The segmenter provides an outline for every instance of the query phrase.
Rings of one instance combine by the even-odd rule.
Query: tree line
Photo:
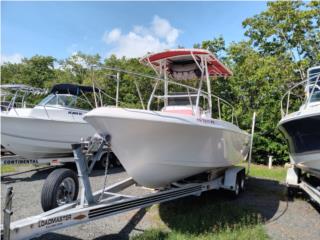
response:
[[[314,1],[308,2],[294,1],[267,2],[267,10],[244,20],[242,24],[245,31],[246,40],[238,42],[233,42],[227,47],[222,36],[196,43],[193,47],[207,49],[215,54],[233,71],[233,75],[228,79],[218,78],[212,81],[212,91],[220,97],[226,99],[235,106],[240,128],[250,130],[252,115],[255,110],[257,115],[253,154],[253,159],[257,162],[266,162],[269,155],[273,155],[276,162],[280,164],[288,161],[287,145],[282,135],[277,129],[277,124],[281,117],[280,108],[280,99],[289,87],[305,78],[307,68],[320,64],[320,1]],[[43,56],[37,55],[30,58],[24,58],[20,64],[4,63],[1,67],[1,78],[2,84],[9,83],[21,83],[43,88],[49,88],[58,83],[73,83],[91,85],[92,80],[111,96],[115,96],[116,88],[114,72],[102,68],[103,66],[123,69],[148,75],[154,75],[153,70],[140,64],[138,59],[119,58],[112,56],[102,59],[100,55],[91,55],[80,52],[65,59],[59,60],[51,56]],[[140,107],[140,99],[135,92],[139,87],[142,100],[147,101],[152,89],[152,82],[142,77],[133,80],[128,74],[121,74],[120,101],[127,103],[126,107]]]

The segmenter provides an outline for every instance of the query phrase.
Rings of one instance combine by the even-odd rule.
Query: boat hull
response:
[[[315,106],[313,108],[298,112],[296,112],[282,119],[279,124],[279,129],[284,135],[288,143],[289,147],[291,163],[304,171],[320,177],[320,106]]]
[[[33,159],[67,157],[73,157],[72,153],[71,144],[79,142],[81,138],[85,138],[93,135],[95,132],[94,128],[84,121],[80,122],[76,121],[65,121],[44,119],[40,118],[3,115],[1,117],[1,144],[7,149],[20,156],[31,159]]]
[[[93,110],[85,115],[84,119],[92,125],[98,133],[105,134],[107,128],[112,138],[112,148],[129,175],[134,178],[136,182],[143,186],[155,188],[165,186],[171,183],[206,171],[228,167],[237,163],[243,159],[247,152],[246,144],[249,136],[234,126],[233,130],[220,124],[224,121],[214,120],[203,120],[170,113],[155,112],[139,110],[103,108]]]

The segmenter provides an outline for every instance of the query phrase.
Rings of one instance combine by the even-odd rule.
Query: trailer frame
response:
[[[288,170],[287,169],[286,183],[288,190],[288,195],[289,195],[293,196],[295,191],[293,190],[296,189],[301,189],[314,201],[320,205],[320,184],[319,186],[315,186],[307,180],[309,179],[301,176],[301,169],[297,168],[292,163]]]

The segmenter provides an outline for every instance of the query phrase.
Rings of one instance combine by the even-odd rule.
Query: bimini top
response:
[[[100,90],[101,89],[90,87],[92,86],[84,86],[73,84],[56,84],[58,85],[54,85],[50,92],[50,93],[57,94],[70,94],[78,96],[82,94],[82,93],[86,93],[99,92]]]
[[[151,67],[158,72],[161,72],[161,68],[166,65],[166,71],[170,74],[172,78],[180,80],[186,79],[191,76],[199,78],[201,74],[198,64],[201,65],[201,60],[205,59],[207,63],[208,73],[209,76],[220,76],[227,77],[233,74],[232,72],[216,58],[217,57],[208,50],[200,49],[175,49],[171,50],[167,50],[162,52],[149,54],[144,57],[140,59],[140,62]]]

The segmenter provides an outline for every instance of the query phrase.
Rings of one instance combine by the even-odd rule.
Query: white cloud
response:
[[[134,26],[132,30],[127,33],[122,33],[121,29],[115,28],[110,31],[106,31],[103,36],[103,41],[107,44],[112,44],[113,46],[112,50],[107,55],[114,54],[119,57],[125,56],[130,58],[131,57],[140,57],[144,55],[148,52],[155,52],[174,47],[181,31],[171,25],[169,21],[158,16],[154,16],[153,20],[149,27],[141,26]]]
[[[121,36],[121,30],[117,28],[113,29],[113,30],[109,32],[105,32],[104,37],[103,35],[103,40],[107,43],[111,43],[117,41]]]
[[[171,26],[171,25],[168,20],[160,18],[159,16],[155,16],[152,23],[152,28],[156,35],[160,37],[166,38],[166,41],[169,43],[174,43],[178,37],[179,33],[179,30]]]
[[[1,65],[8,62],[11,63],[21,63],[21,61],[23,58],[24,57],[20,54],[18,53],[14,53],[16,54],[8,55],[1,54],[1,58],[0,63]]]

